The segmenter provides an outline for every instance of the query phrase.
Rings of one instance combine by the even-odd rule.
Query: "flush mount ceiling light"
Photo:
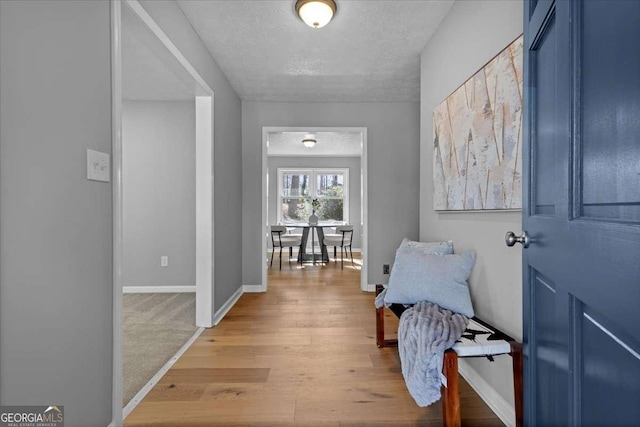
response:
[[[314,147],[317,141],[316,140],[314,136],[315,135],[309,134],[307,135],[306,135],[302,141],[303,145],[308,148],[310,148]]]
[[[311,27],[316,28],[322,28],[330,22],[337,9],[336,4],[334,0],[297,0],[295,7],[297,13],[304,22]]]

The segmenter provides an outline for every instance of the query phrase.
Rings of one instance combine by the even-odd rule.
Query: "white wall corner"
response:
[[[213,320],[213,324],[214,326],[218,324],[231,309],[240,298],[244,292],[243,287],[239,287],[236,291],[222,306],[214,315]]]
[[[123,293],[185,293],[196,292],[196,286],[195,285],[191,286],[123,286]]]
[[[366,288],[366,292],[375,292],[376,288],[376,284],[367,284]]]
[[[243,285],[243,291],[246,293],[262,293],[267,291],[266,286],[262,285]]]
[[[507,427],[515,427],[515,411],[514,406],[509,403],[474,370],[463,358],[458,358],[459,363],[458,370],[460,374],[478,394],[482,399],[500,419]]]

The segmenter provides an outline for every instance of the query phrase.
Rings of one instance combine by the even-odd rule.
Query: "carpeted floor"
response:
[[[123,294],[123,407],[127,404],[135,395],[188,340],[198,329],[195,325],[195,293],[140,293],[140,294]]]

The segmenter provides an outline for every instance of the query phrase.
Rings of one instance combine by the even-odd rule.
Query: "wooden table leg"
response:
[[[443,423],[445,427],[461,427],[460,405],[458,375],[458,357],[454,350],[449,349],[445,351],[443,365],[443,375],[445,376],[447,383],[446,387],[442,385],[442,401]]]
[[[379,308],[376,308],[376,341],[377,347],[381,348],[384,347],[384,316],[383,307]]]
[[[512,358],[513,368],[514,392],[514,403],[516,427],[523,427],[523,363],[522,344],[515,342],[511,342],[511,352],[510,354]]]
[[[384,307],[376,308],[376,343],[379,348],[388,347],[394,347],[398,345],[398,339],[385,339],[384,320]],[[376,287],[376,295],[380,294],[384,288],[379,283]]]

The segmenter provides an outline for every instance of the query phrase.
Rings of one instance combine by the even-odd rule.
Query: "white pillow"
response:
[[[467,281],[475,262],[475,252],[469,252],[458,254],[438,255],[428,254],[401,246],[396,252],[396,257],[384,299],[385,306],[392,303],[407,304],[414,304],[420,301],[429,301],[437,304],[442,308],[471,317],[473,317],[474,313]]]
[[[438,242],[422,242],[414,241],[404,238],[399,247],[399,249],[405,248],[412,249],[419,251],[425,254],[442,255],[449,254],[453,254],[453,240]]]

